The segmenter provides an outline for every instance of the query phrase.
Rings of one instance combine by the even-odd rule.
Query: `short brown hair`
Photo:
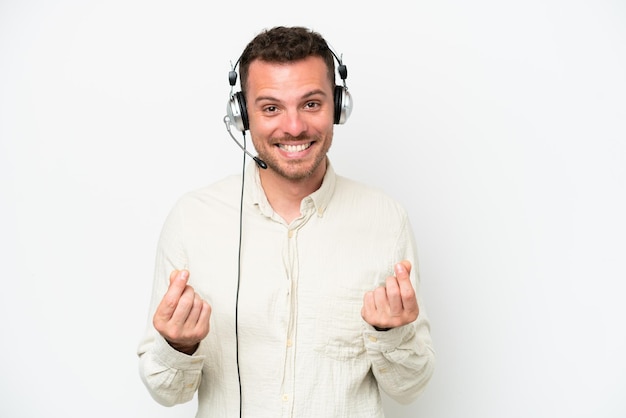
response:
[[[292,27],[278,26],[263,31],[250,41],[244,50],[239,60],[239,67],[241,90],[245,93],[249,67],[254,60],[260,60],[273,63],[284,63],[302,60],[310,56],[319,56],[324,60],[328,69],[328,74],[331,85],[335,85],[335,67],[333,53],[324,38],[318,33],[310,29],[302,27]]]

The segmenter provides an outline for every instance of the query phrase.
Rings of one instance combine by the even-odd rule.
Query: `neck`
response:
[[[270,168],[260,171],[260,177],[264,192],[268,200],[274,211],[280,215],[288,224],[301,215],[300,210],[301,201],[307,196],[319,189],[322,183],[326,170],[326,162],[323,162],[312,175],[300,180],[294,180],[283,177]]]

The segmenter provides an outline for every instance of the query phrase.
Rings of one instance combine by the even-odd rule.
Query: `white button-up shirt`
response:
[[[166,220],[158,245],[156,267],[148,329],[138,348],[141,376],[152,396],[161,404],[170,405],[189,401],[198,392],[198,417],[239,417],[240,375],[243,416],[251,418],[306,417],[324,418],[339,417],[367,418],[384,417],[379,388],[401,403],[411,402],[421,392],[432,375],[434,360],[428,322],[419,293],[420,315],[414,323],[387,331],[377,331],[361,318],[363,294],[384,283],[397,262],[407,258],[413,265],[411,278],[417,290],[418,281],[416,249],[407,214],[399,204],[381,192],[336,175],[329,163],[322,187],[301,202],[301,216],[288,225],[271,207],[264,194],[256,165],[250,165],[245,176],[240,273],[238,269],[241,176],[232,176],[211,186],[184,195],[177,203]],[[151,325],[151,318],[168,286],[170,271],[185,268],[190,271],[189,284],[213,307],[209,334],[201,343],[196,353],[190,356],[172,349]]]

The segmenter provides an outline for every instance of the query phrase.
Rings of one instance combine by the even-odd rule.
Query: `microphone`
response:
[[[228,115],[223,118],[227,131],[233,140],[239,147],[242,151],[254,160],[259,167],[263,169],[267,169],[267,164],[257,156],[253,156],[234,136],[231,131],[231,121]]]

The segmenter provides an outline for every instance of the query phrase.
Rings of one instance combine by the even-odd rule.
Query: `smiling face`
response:
[[[285,63],[279,63],[256,60],[250,64],[247,82],[246,99],[251,137],[255,148],[260,158],[268,164],[268,170],[285,180],[296,182],[311,180],[322,181],[326,168],[326,155],[332,143],[333,133],[333,115],[334,111],[333,88],[328,76],[328,69],[323,59],[317,56],[310,56],[302,60]]]

